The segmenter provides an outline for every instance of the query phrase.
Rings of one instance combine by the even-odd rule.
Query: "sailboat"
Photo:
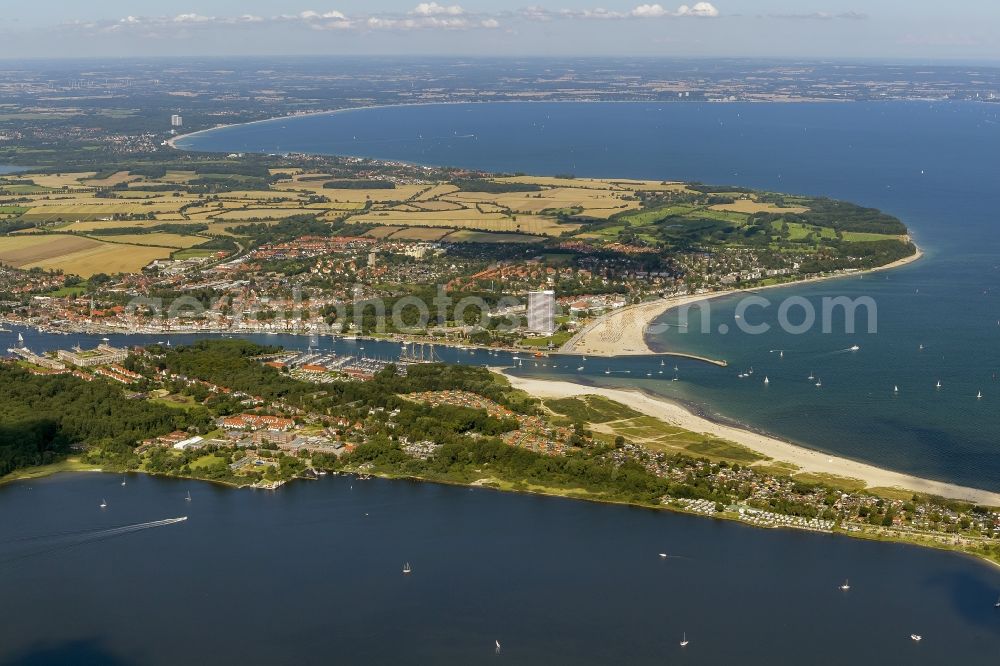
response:
[[[661,367],[665,366],[665,362],[662,358],[661,361],[660,365]]]
[[[897,385],[894,385],[893,393],[896,394],[898,394],[899,390]]]
[[[410,564],[406,562],[403,567],[402,572],[405,575],[411,574],[412,570]]]
[[[850,590],[851,587],[848,580],[846,579],[845,578],[845,582],[841,585],[839,589],[843,590],[841,591],[846,591]]]
[[[610,367],[605,370],[605,374],[608,375],[612,374],[611,373]]]
[[[191,495],[189,490],[185,498],[186,501],[190,501],[192,500]]]
[[[996,603],[994,604],[994,608],[1000,609],[1000,597],[998,597],[998,599]]]
[[[689,643],[689,642],[686,638],[686,632],[684,632],[682,636],[682,639],[679,644],[682,647],[686,647]]]
[[[123,481],[122,479],[121,485],[122,487],[126,486],[126,478],[127,477],[123,476]]]
[[[811,381],[815,379],[815,378],[812,372],[811,371],[807,379]]]
[[[18,344],[23,346],[24,342],[24,340],[23,336],[19,331],[18,336]]]
[[[100,505],[99,505],[101,509],[107,508],[108,504],[106,500],[107,499],[102,499],[102,501]]]
[[[815,385],[817,387],[821,387],[822,385],[821,379],[817,378]]]
[[[769,379],[766,375],[763,382],[766,385],[770,384],[769,383]]]
[[[910,633],[912,634],[910,636],[913,641],[918,642],[922,640],[922,636],[914,633]]]
[[[977,399],[981,399],[982,397],[982,393],[980,390],[977,394]]]
[[[936,384],[935,388],[940,389],[942,386],[941,382],[939,379],[936,383]]]
[[[496,645],[495,650],[496,654],[500,654],[501,652],[501,645],[497,639],[494,644]]]

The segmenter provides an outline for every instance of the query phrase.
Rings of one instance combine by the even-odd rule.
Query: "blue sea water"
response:
[[[127,664],[226,663],[475,664],[499,659],[516,664],[845,664],[994,664],[1000,651],[1000,617],[994,609],[1000,577],[990,566],[952,553],[784,530],[764,530],[702,518],[558,499],[404,482],[329,477],[292,484],[273,492],[238,491],[194,482],[149,477],[75,474],[0,486],[0,571],[4,618],[0,625],[0,664]],[[990,198],[996,176],[989,163],[998,141],[992,107],[971,105],[549,105],[387,108],[228,129],[197,137],[198,149],[333,152],[525,172],[691,179],[835,196],[885,208],[909,223],[928,258],[890,274],[789,288],[785,295],[866,294],[878,299],[877,335],[737,336],[666,333],[655,344],[729,359],[728,369],[677,360],[679,382],[660,380],[658,363],[642,357],[584,364],[553,357],[520,371],[643,388],[829,450],[941,478],[997,489],[994,418],[999,392],[989,381],[996,310],[992,294],[997,241]],[[322,339],[320,348],[388,357],[398,354],[397,344]],[[37,350],[96,343],[98,336],[65,336],[24,331],[25,343]],[[510,356],[451,349],[438,351],[450,362],[499,364]],[[109,529],[181,516],[186,522],[114,535]],[[305,348],[308,337],[257,336],[258,341]],[[167,336],[112,336],[114,344],[156,342]],[[732,322],[733,303],[715,303],[716,322]],[[18,329],[0,334],[0,348],[14,345]],[[804,379],[811,369],[824,380],[820,391]],[[753,383],[735,377],[750,364],[756,368]],[[940,374],[946,391],[927,391]],[[981,383],[984,400],[965,399]],[[853,584],[849,594],[836,589],[845,577]],[[411,577],[400,574],[404,560],[414,565]],[[682,650],[677,643],[684,631],[692,643]],[[197,337],[175,335],[175,346]]]
[[[1000,650],[1000,615],[994,608],[1000,574],[988,565],[951,553],[785,530],[764,530],[702,518],[569,500],[418,483],[332,477],[294,483],[275,491],[241,491],[190,481],[130,475],[124,488],[118,475],[80,473],[0,486],[0,568],[4,618],[0,625],[0,664],[35,665],[92,664],[428,664],[463,666],[474,664],[748,664],[995,664]],[[114,529],[183,516],[188,521],[115,535]],[[846,594],[837,588],[847,577],[853,587]],[[413,567],[409,577],[401,574],[404,561]],[[685,632],[691,645],[677,645]]]
[[[702,411],[817,448],[925,476],[1000,491],[1000,421],[994,416],[1000,403],[1000,353],[1000,239],[996,193],[1000,176],[993,159],[1000,145],[1000,106],[976,103],[885,102],[881,103],[775,104],[532,103],[439,105],[367,109],[221,129],[182,140],[181,146],[209,150],[345,154],[514,172],[692,180],[841,198],[882,209],[903,219],[926,254],[920,262],[891,272],[761,292],[774,303],[768,310],[752,310],[755,322],[774,322],[781,298],[803,295],[820,313],[822,296],[873,297],[877,304],[877,333],[868,334],[864,319],[852,336],[835,326],[832,333],[747,335],[736,332],[734,298],[714,302],[711,333],[683,333],[672,327],[654,337],[654,346],[727,359],[726,369],[681,362],[678,383],[647,360],[616,361],[634,372],[604,375],[605,364],[589,363],[587,370],[539,368],[546,374],[581,376],[594,383],[635,386],[685,402]],[[750,380],[736,376],[752,366],[756,372]],[[811,373],[822,380],[821,389],[807,378]],[[716,332],[720,322],[731,328],[726,335]],[[859,344],[856,354],[842,351]]]

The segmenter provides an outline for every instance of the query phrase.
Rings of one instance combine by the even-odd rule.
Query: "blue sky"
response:
[[[710,0],[658,0],[528,0],[523,3],[482,0],[423,2],[416,0],[179,0],[104,0],[94,3],[71,0],[42,0],[9,4],[0,27],[0,57],[353,54],[508,55],[776,56],[785,57],[1000,60],[1000,0]]]

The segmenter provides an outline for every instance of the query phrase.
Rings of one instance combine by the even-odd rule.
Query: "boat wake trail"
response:
[[[2,543],[0,547],[13,546],[16,550],[19,545],[28,544],[40,544],[40,547],[14,554],[9,557],[0,559],[0,564],[6,564],[80,546],[85,544],[106,540],[149,529],[171,525],[186,521],[188,516],[172,518],[99,530],[91,530],[73,531],[19,538]]]

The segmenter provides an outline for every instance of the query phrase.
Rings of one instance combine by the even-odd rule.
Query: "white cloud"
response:
[[[346,20],[347,18],[344,14],[338,11],[329,11],[321,13],[313,10],[307,10],[302,12],[297,16],[305,21],[328,19]]]
[[[678,9],[676,15],[681,16],[703,17],[708,18],[714,18],[719,16],[719,11],[715,6],[708,2],[698,2],[690,8],[686,5],[681,5]]]
[[[669,12],[659,4],[644,4],[636,7],[629,13],[633,16],[641,18],[666,16]]]
[[[425,2],[417,5],[410,13],[421,16],[438,16],[443,15],[456,16],[464,14],[465,10],[461,6],[457,5],[445,6],[441,5],[436,2]]]
[[[493,18],[487,18],[480,21],[480,26],[484,28],[491,29],[500,28],[500,22]]]

